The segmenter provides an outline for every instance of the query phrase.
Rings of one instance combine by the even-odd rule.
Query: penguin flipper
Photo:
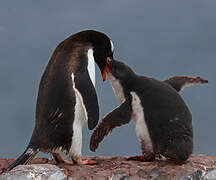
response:
[[[122,104],[107,115],[105,116],[97,127],[94,131],[91,137],[90,142],[90,150],[94,152],[97,148],[99,144],[103,139],[105,136],[112,132],[112,130],[116,127],[117,127],[121,126],[130,122],[132,113],[131,101],[132,101],[131,97],[128,97]]]
[[[19,156],[6,170],[6,171],[10,171],[11,170],[15,167],[19,165],[26,164],[34,158],[38,152],[39,151],[34,151],[33,149],[29,148],[25,150],[22,155]]]
[[[208,80],[206,80],[200,77],[195,77],[179,76],[175,76],[173,77],[172,77],[164,81],[166,83],[172,86],[175,90],[179,92],[180,91],[184,89],[184,87],[185,87],[193,85],[200,84],[208,83]]]
[[[75,87],[79,92],[81,95],[82,100],[85,112],[87,117],[86,118],[88,121],[88,128],[91,130],[95,128],[98,122],[99,118],[99,108],[97,95],[93,84],[87,71],[84,71],[75,77],[74,81],[75,85]]]

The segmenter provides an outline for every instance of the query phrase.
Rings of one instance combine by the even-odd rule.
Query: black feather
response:
[[[11,170],[15,167],[19,165],[26,164],[35,157],[38,152],[39,151],[34,151],[33,149],[29,149],[29,148],[25,150],[22,155],[19,156],[6,170],[6,171],[10,171]]]

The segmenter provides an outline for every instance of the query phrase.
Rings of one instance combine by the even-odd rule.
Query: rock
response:
[[[211,171],[202,178],[202,180],[215,180],[216,178],[216,170],[212,170],[214,171]]]
[[[201,155],[196,156],[191,156],[187,162],[183,164],[175,164],[172,162],[164,160],[157,160],[153,162],[149,162],[127,161],[126,158],[120,157],[104,157],[96,156],[90,158],[95,160],[99,163],[96,165],[80,165],[82,166],[75,165],[73,166],[65,164],[57,164],[52,160],[44,158],[37,158],[32,161],[30,165],[22,165],[18,166],[9,172],[5,172],[0,175],[0,180],[22,180],[29,179],[40,180],[50,179],[55,180],[55,179],[62,180],[137,180],[141,179],[162,180],[216,180],[216,156]],[[0,174],[4,168],[6,168],[11,162],[12,164],[13,159],[0,159]],[[86,157],[85,157],[87,159],[91,157]]]
[[[141,169],[139,169],[139,172],[138,170],[137,175],[141,178],[146,178],[150,175],[146,174],[146,172]]]
[[[67,178],[67,177],[63,172],[61,169],[54,165],[48,164],[33,164],[31,165],[21,165],[17,167],[13,170],[7,173],[4,173],[0,178],[0,179],[7,180],[18,180],[33,179],[48,180],[46,179],[59,180],[66,180]]]

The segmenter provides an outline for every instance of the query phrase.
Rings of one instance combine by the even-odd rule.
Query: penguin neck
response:
[[[130,92],[134,90],[133,89],[135,81],[133,77],[132,77],[129,79],[125,81],[120,80],[116,78],[113,74],[109,72],[108,74],[109,80],[115,95],[120,102],[120,103],[124,102],[125,98],[129,95],[130,95]]]
[[[109,80],[115,95],[120,102],[121,103],[125,100],[125,96],[124,92],[123,87],[119,80],[115,78],[112,74],[112,73],[109,72],[108,74]]]

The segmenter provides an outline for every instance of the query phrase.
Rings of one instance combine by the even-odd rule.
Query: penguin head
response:
[[[113,44],[112,40],[108,38],[105,34],[99,33],[98,36],[98,40],[94,39],[95,42],[93,44],[94,57],[95,61],[99,68],[101,72],[103,80],[104,82],[106,79],[106,73],[108,70],[108,66],[107,62],[113,60],[114,47]]]
[[[75,33],[74,39],[77,39],[80,43],[80,40],[83,44],[90,45],[92,49],[93,47],[93,54],[95,62],[98,66],[100,70],[104,81],[106,80],[107,64],[107,60],[112,60],[113,58],[114,48],[113,43],[109,37],[105,34],[104,33],[93,30],[85,30],[87,31],[82,31],[76,34]]]
[[[125,64],[122,62],[115,60],[111,60],[107,62],[107,65],[109,69],[109,73],[110,71],[112,75],[121,82],[129,82],[129,81],[135,74],[130,67]]]
[[[108,72],[108,66],[107,62],[111,61],[112,59],[113,61],[113,50],[114,50],[112,41],[110,39],[106,39],[106,37],[102,43],[104,44],[97,44],[94,48],[94,57],[96,64],[99,66],[102,76],[104,82],[106,79],[106,72]]]

